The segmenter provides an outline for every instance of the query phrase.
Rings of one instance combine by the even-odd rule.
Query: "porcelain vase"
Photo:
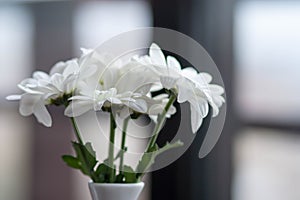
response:
[[[137,200],[144,186],[144,182],[136,183],[97,183],[89,182],[89,189],[93,200]]]

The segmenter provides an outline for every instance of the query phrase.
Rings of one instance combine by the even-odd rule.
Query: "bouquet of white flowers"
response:
[[[211,84],[212,76],[207,73],[199,73],[192,67],[182,68],[178,60],[170,55],[166,57],[157,44],[152,44],[149,50],[149,55],[139,56],[134,56],[128,61],[124,63],[121,59],[114,60],[108,55],[102,55],[97,51],[83,49],[81,57],[64,62],[59,62],[52,67],[49,74],[41,71],[34,72],[31,78],[23,80],[18,86],[24,93],[20,95],[12,95],[7,97],[8,100],[20,100],[19,110],[21,115],[26,116],[33,114],[39,122],[48,127],[53,123],[47,108],[48,105],[65,106],[64,114],[71,119],[77,141],[72,143],[77,156],[65,155],[61,157],[70,167],[81,170],[83,174],[88,176],[96,183],[132,183],[139,182],[142,176],[154,162],[156,156],[165,151],[181,146],[182,142],[168,143],[161,148],[155,143],[166,119],[174,114],[176,110],[173,104],[176,100],[179,103],[189,102],[190,106],[192,132],[196,133],[210,109],[213,117],[218,115],[219,109],[225,101],[223,97],[224,90],[220,85]],[[89,142],[85,143],[82,138],[74,118],[92,110],[98,112],[110,112],[110,130],[108,158],[101,163],[96,158],[96,153]],[[124,164],[124,156],[127,150],[126,143],[126,133],[129,120],[138,118],[142,115],[148,115],[156,124],[144,153],[135,169]],[[123,119],[122,135],[120,149],[116,158],[114,150],[115,140],[116,118]],[[115,166],[115,160],[119,158],[119,168]],[[154,96],[154,91],[161,91],[159,95]]]

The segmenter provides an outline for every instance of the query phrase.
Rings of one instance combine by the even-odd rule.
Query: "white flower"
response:
[[[52,120],[50,115],[45,106],[43,96],[42,94],[26,93],[25,93],[21,95],[12,95],[7,97],[7,100],[20,100],[20,104],[19,109],[20,114],[24,116],[28,116],[32,114],[36,117],[38,121],[47,127],[50,127],[52,124]]]
[[[95,68],[90,67],[88,68],[82,68],[78,64],[77,60],[73,59],[66,62],[59,62],[51,68],[50,74],[41,71],[37,71],[33,73],[32,78],[28,78],[22,81],[18,86],[24,93],[21,95],[12,95],[7,97],[8,100],[20,100],[20,104],[19,109],[20,114],[24,116],[28,116],[32,114],[36,117],[39,122],[48,127],[52,126],[52,120],[50,115],[46,108],[46,105],[51,104],[53,100],[63,97],[63,95],[69,95],[74,92],[76,84],[81,81],[83,81],[90,76],[95,72]]]
[[[210,74],[206,73],[199,73],[193,68],[189,67],[182,70],[182,75],[189,79],[195,83],[198,91],[198,89],[202,91],[206,96],[209,103],[212,106],[213,110],[213,117],[218,115],[219,111],[219,109],[225,101],[224,97],[222,95],[224,92],[224,88],[218,85],[214,84],[210,84],[212,80],[212,76]]]
[[[158,115],[162,113],[165,108],[166,104],[168,103],[169,99],[167,94],[161,94],[157,96],[156,96],[151,99],[151,102],[148,102],[149,107],[147,113],[152,120],[156,123],[157,123],[157,121]],[[168,118],[172,117],[170,116],[176,113],[176,109],[172,104],[171,106],[167,112],[166,115],[167,119]]]
[[[102,110],[103,106],[113,107],[113,111],[123,116],[130,114],[127,108],[140,113],[147,113],[150,106],[153,106],[149,93],[152,85],[160,83],[158,77],[153,71],[141,64],[135,61],[130,61],[125,63],[120,59],[115,60],[112,56],[106,55],[100,55],[97,51],[91,50],[85,50],[87,52],[81,61],[85,66],[92,65],[97,66],[97,74],[92,81],[81,82],[79,87],[80,89],[77,95],[70,98],[71,102],[65,111],[65,115],[75,117],[81,115],[90,110],[94,110],[97,111]],[[158,105],[158,100],[154,102]]]
[[[18,86],[24,93],[21,95],[12,95],[7,97],[8,100],[20,100],[20,104],[19,109],[20,114],[24,116],[28,116],[32,114],[34,114],[38,121],[49,128],[52,124],[52,120],[50,115],[46,108],[45,103],[45,95],[52,91],[50,87],[47,87],[49,80],[50,82],[50,77],[46,73],[38,71],[39,72],[34,72],[32,78],[29,78],[22,81]]]
[[[116,88],[111,88],[105,91],[95,90],[93,94],[89,96],[85,95],[74,96],[70,98],[71,102],[65,111],[65,115],[71,117],[76,117],[81,115],[91,110],[98,111],[102,110],[103,107],[111,109],[116,111],[120,111],[122,109],[113,107],[115,106],[119,107],[126,106],[138,112],[144,113],[147,111],[147,107],[146,103],[143,99],[139,99],[140,94],[129,92],[129,91],[124,93],[118,94]]]
[[[209,84],[211,81],[211,76],[206,73],[197,73],[193,68],[189,68],[181,69],[181,65],[174,57],[170,56],[165,57],[159,46],[153,43],[149,50],[149,56],[145,56],[138,58],[134,58],[139,62],[145,65],[153,66],[160,79],[163,88],[170,89],[174,89],[178,92],[177,102],[182,103],[187,101],[190,103],[191,117],[191,124],[193,133],[195,133],[200,127],[204,118],[207,116],[210,104],[213,109],[213,116],[217,115],[219,111],[219,107],[224,103],[224,99],[221,95],[225,92],[221,86]]]

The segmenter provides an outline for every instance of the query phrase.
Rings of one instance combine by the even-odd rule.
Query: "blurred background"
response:
[[[92,47],[119,33],[139,27],[156,26],[177,30],[197,40],[209,53],[216,63],[223,77],[227,94],[227,117],[224,129],[219,141],[211,153],[203,159],[198,158],[198,152],[204,136],[199,135],[184,156],[168,167],[153,173],[148,177],[146,187],[140,200],[180,200],[184,199],[191,200],[300,200],[300,6],[300,0],[155,0],[91,1],[87,0],[67,1],[28,1],[24,0],[12,1],[0,1],[0,178],[0,200],[48,200],[53,199],[76,200],[91,199],[87,189],[86,179],[77,172],[68,168],[61,160],[59,155],[73,152],[70,150],[71,127],[62,114],[63,110],[52,107],[51,112],[56,115],[52,129],[48,129],[36,123],[33,117],[22,118],[18,113],[18,104],[5,101],[5,96],[18,92],[16,84],[37,69],[47,71],[57,61],[71,58],[78,55],[80,47]]]

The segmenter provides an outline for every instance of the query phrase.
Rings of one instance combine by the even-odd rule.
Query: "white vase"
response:
[[[89,187],[91,194],[93,200],[137,200],[144,186],[144,182],[136,183],[97,183],[89,182]]]

